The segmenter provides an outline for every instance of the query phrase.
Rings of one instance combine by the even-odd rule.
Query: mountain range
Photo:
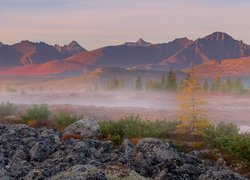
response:
[[[70,44],[62,46],[56,45],[52,46],[47,44],[43,42],[39,42],[37,43],[26,40],[12,45],[6,45],[2,43],[0,45],[0,67],[3,68],[23,65],[40,64],[48,62],[52,60],[61,60],[74,55],[82,52],[86,52],[86,49],[82,48],[76,41],[72,41]]]
[[[234,39],[226,33],[217,32],[203,38],[198,39],[188,47],[183,49],[179,52],[163,61],[159,64],[167,64],[173,67],[178,68],[186,68],[190,66],[190,64],[196,65],[205,63],[209,61],[214,60],[217,62],[221,62],[224,59],[230,59],[234,58],[234,59],[247,56],[250,56],[250,46],[247,45],[240,41]]]
[[[205,76],[210,76],[216,74],[221,74],[226,76],[235,75],[242,75],[246,76],[250,75],[250,46],[241,41],[235,39],[226,33],[220,32],[216,32],[193,41],[186,38],[179,38],[167,43],[160,43],[154,44],[140,39],[135,42],[127,42],[120,45],[103,47],[92,51],[88,51],[79,45],[76,41],[72,41],[70,44],[62,46],[56,45],[49,45],[42,42],[36,43],[28,41],[23,41],[13,45],[6,45],[0,42],[0,66],[3,70],[0,71],[0,75],[21,75],[40,74],[44,75],[53,74],[60,74],[81,72],[90,71],[102,67],[114,67],[128,69],[140,70],[167,71],[171,68],[178,70],[184,70],[194,66],[199,74]]]

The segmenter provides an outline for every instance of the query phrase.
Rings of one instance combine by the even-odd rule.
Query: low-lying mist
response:
[[[111,92],[105,91],[99,91],[97,92],[86,92],[82,93],[68,92],[51,92],[22,94],[14,93],[11,94],[1,93],[1,101],[9,101],[13,103],[20,104],[66,104],[77,105],[92,106],[115,107],[127,107],[157,109],[175,109],[177,106],[176,97],[175,93],[151,92],[120,91]]]
[[[82,92],[52,92],[22,93],[24,94],[16,93],[5,93],[1,92],[0,101],[3,102],[9,101],[16,104],[24,104],[28,105],[35,104],[41,104],[56,105],[60,106],[65,105],[71,106],[84,107],[84,110],[79,109],[79,111],[85,111],[82,113],[92,115],[98,114],[99,118],[103,117],[112,119],[121,117],[125,115],[134,114],[138,114],[145,118],[154,119],[172,119],[178,117],[178,102],[176,97],[176,93],[166,92],[133,91],[115,91],[114,92],[108,91]],[[250,96],[244,95],[239,95],[211,94],[203,94],[207,103],[204,107],[206,111],[207,116],[212,122],[217,123],[220,121],[231,122],[242,126],[242,131],[248,131],[250,126],[249,116],[250,118]],[[85,107],[92,107],[92,111],[88,108]],[[92,114],[87,111],[93,112]]]

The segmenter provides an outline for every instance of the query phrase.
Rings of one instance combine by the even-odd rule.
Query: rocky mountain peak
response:
[[[145,47],[150,46],[153,44],[151,43],[150,43],[146,41],[145,41],[141,38],[139,39],[135,42],[127,42],[123,45],[130,47],[137,47],[135,46],[141,47]]]
[[[71,51],[78,51],[80,52],[85,49],[83,47],[79,45],[80,44],[75,41],[73,41],[71,42],[67,45],[63,46],[66,48]]]
[[[54,46],[57,50],[58,51],[64,54],[69,55],[71,55],[69,56],[77,54],[81,52],[88,51],[82,47],[78,42],[74,41],[73,41],[71,42],[67,45],[61,46],[57,44]]]
[[[234,40],[231,36],[226,33],[222,32],[215,32],[205,37],[205,39],[213,41],[223,41],[230,40]]]
[[[80,46],[78,42],[74,40],[70,42],[69,45],[74,46]]]

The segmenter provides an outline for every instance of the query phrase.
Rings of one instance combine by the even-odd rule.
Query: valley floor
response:
[[[132,92],[108,92],[102,93],[98,92],[92,93],[37,93],[19,95],[21,94],[1,94],[0,99],[3,102],[9,101],[13,103],[26,105],[31,104],[49,104],[53,111],[63,110],[68,112],[87,116],[94,117],[98,120],[116,120],[128,115],[135,114],[139,114],[142,118],[153,119],[167,119],[172,120],[176,118],[178,114],[178,102],[176,99],[176,94],[174,93]],[[218,123],[220,121],[231,122],[240,126],[241,131],[250,131],[250,96],[225,95],[219,94],[204,95],[207,103],[204,107],[207,113],[207,117],[214,123]]]

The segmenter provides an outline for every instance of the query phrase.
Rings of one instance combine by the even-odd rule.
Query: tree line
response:
[[[241,79],[242,78],[238,78],[234,80],[233,80],[229,78],[223,81],[222,80],[220,77],[214,78],[211,84],[208,83],[208,80],[205,80],[203,84],[203,91],[208,92],[214,92],[231,93],[235,93],[242,94],[247,92]]]
[[[135,90],[138,91],[146,90],[147,91],[172,91],[176,92],[180,90],[185,80],[186,79],[178,79],[176,74],[171,68],[170,71],[167,73],[161,76],[161,78],[157,80],[154,79],[146,80],[146,82],[143,82],[143,77],[139,75],[136,77],[130,88]],[[245,88],[241,78],[234,79],[230,79],[230,78],[224,80],[223,81],[221,77],[217,77],[210,81],[206,80],[200,81],[198,81],[200,88],[201,86],[201,91],[206,92],[234,93],[243,94],[244,94],[248,92],[249,91]],[[125,84],[124,80],[121,80],[117,78],[111,79],[113,80],[108,81],[105,88],[108,90],[121,90],[125,89]]]
[[[177,91],[178,89],[178,80],[176,76],[176,73],[172,71],[172,69],[171,68],[167,75],[162,75],[160,80],[156,80],[150,79],[152,80],[147,80],[146,83],[143,83],[142,78],[140,75],[137,76],[134,81],[131,88],[138,91],[144,90],[162,90]],[[108,90],[121,90],[125,88],[125,84],[124,80],[121,80],[117,78],[115,78],[107,82],[105,88]]]

